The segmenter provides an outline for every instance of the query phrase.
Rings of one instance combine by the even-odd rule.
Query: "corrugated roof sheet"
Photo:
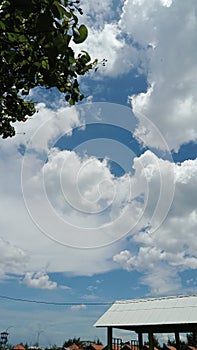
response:
[[[197,294],[192,296],[166,297],[161,298],[147,299],[121,300],[115,302],[98,320],[94,325],[98,327],[113,326],[131,326],[154,325],[182,324],[186,324],[197,323]]]

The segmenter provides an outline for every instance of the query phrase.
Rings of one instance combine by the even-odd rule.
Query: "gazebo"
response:
[[[116,301],[98,320],[95,324],[96,327],[107,327],[107,334],[108,350],[112,349],[113,328],[133,331],[138,334],[138,338],[139,350],[142,350],[143,346],[143,334],[148,334],[150,350],[154,350],[154,346],[153,342],[155,333],[175,333],[176,349],[180,350],[180,333],[186,333],[197,332],[197,295],[192,295],[190,296],[179,296],[156,298],[143,299],[123,300]]]

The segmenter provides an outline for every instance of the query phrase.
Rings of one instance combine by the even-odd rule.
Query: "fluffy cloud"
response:
[[[169,1],[152,0],[152,1],[131,1],[125,1],[122,17],[120,23],[122,30],[126,32],[140,45],[143,50],[143,55],[142,59],[150,87],[147,93],[138,94],[132,98],[132,104],[133,110],[139,120],[139,124],[135,134],[147,145],[162,148],[162,145],[151,134],[150,130],[146,129],[141,118],[141,113],[148,118],[161,130],[170,148],[178,150],[181,144],[197,139],[197,121],[195,116],[197,111],[196,76],[196,65],[197,53],[196,40],[197,20],[196,16],[197,10],[197,5],[195,0],[190,2],[181,2],[177,0]]]
[[[19,249],[16,253],[23,252],[19,267],[16,272],[23,274],[33,271],[41,271],[48,265],[48,272],[67,272],[81,275],[105,272],[113,268],[113,263],[110,258],[117,251],[117,247],[109,245],[124,235],[134,225],[142,204],[135,200],[136,193],[131,193],[132,179],[128,174],[117,179],[112,174],[107,160],[99,161],[96,157],[80,156],[74,151],[60,150],[52,146],[63,133],[72,133],[72,127],[83,124],[78,117],[78,112],[75,108],[65,109],[61,108],[55,112],[47,109],[44,105],[40,105],[40,111],[38,115],[24,126],[27,132],[24,134],[18,133],[13,140],[1,140],[1,160],[0,164],[1,178],[0,200],[4,203],[4,210],[0,212],[0,227],[2,235],[8,243],[5,247],[8,253],[10,245]],[[7,269],[5,261],[1,268],[6,274],[14,271],[10,263]],[[128,211],[132,206],[135,213],[132,218],[128,215]],[[11,259],[15,260],[15,253],[12,249]],[[32,276],[27,275],[28,281],[32,282]],[[37,283],[38,279],[33,278],[33,283]],[[87,250],[82,248],[92,248]]]
[[[92,77],[99,79],[99,73],[103,76],[115,77],[121,74],[127,73],[135,66],[139,63],[139,60],[136,48],[128,44],[125,39],[122,35],[121,30],[116,22],[110,23],[105,23],[103,27],[98,29],[93,27],[89,30],[89,35],[87,41],[81,46],[90,53],[93,58],[97,58],[100,62],[104,59],[108,60],[106,65],[102,70],[102,66],[100,66],[96,76],[95,75]]]
[[[92,56],[101,60],[105,57],[108,61],[106,67],[99,69],[101,75],[115,76],[129,72],[132,68],[136,68],[140,74],[146,74],[149,88],[147,92],[131,96],[133,110],[138,120],[138,126],[134,134],[140,141],[149,146],[164,149],[164,145],[160,143],[160,139],[155,138],[148,126],[144,124],[144,114],[159,129],[164,136],[170,149],[177,151],[182,144],[197,140],[197,122],[196,118],[197,108],[196,78],[197,72],[196,68],[197,54],[196,36],[197,24],[197,5],[195,0],[184,2],[177,0],[153,0],[149,1],[143,0],[124,0],[116,10],[116,16],[112,15],[116,8],[111,1],[107,1],[102,11],[96,3],[85,2],[86,17],[84,19],[90,29],[88,40],[82,46],[90,52]],[[92,19],[91,12],[98,16],[99,27]]]
[[[168,284],[168,289],[172,291],[179,287],[180,283],[178,276],[179,272],[189,268],[193,269],[197,268],[196,247],[195,243],[197,221],[195,187],[195,181],[197,173],[197,160],[190,160],[177,164],[160,158],[150,151],[145,152],[140,156],[129,159],[133,164],[133,174],[128,173],[120,177],[115,177],[111,172],[107,159],[100,160],[94,156],[80,155],[75,151],[62,150],[49,146],[54,144],[54,139],[59,137],[63,131],[57,129],[54,133],[50,131],[44,143],[39,142],[40,133],[35,134],[24,156],[17,150],[20,146],[21,135],[12,142],[5,141],[1,143],[2,158],[1,167],[2,180],[1,195],[5,211],[1,214],[1,229],[8,244],[5,252],[9,252],[10,246],[17,246],[22,253],[18,273],[26,273],[24,284],[56,288],[47,275],[29,273],[29,271],[41,271],[46,265],[49,272],[67,272],[79,275],[90,275],[111,270],[118,264],[129,271],[135,269],[145,274],[142,283],[153,285],[154,276],[160,275]],[[124,240],[118,240],[129,233],[134,251],[124,250]],[[71,121],[67,120],[68,126],[73,123],[80,125],[80,114],[73,109],[74,116],[70,114]],[[161,294],[167,292],[163,284],[158,288],[156,281],[152,292]],[[2,269],[5,273],[14,272],[13,267],[3,265]],[[51,122],[43,124],[47,134],[47,127],[53,131]],[[49,116],[49,111],[42,107],[43,114]],[[22,193],[19,185],[22,171]],[[11,258],[14,262],[14,253],[12,249]],[[127,162],[131,155],[127,154]],[[10,212],[13,217],[10,221]]]
[[[50,280],[49,276],[44,272],[35,272],[37,273],[31,272],[27,272],[24,277],[23,282],[25,284],[29,287],[33,288],[46,289],[52,290],[57,288],[57,283]]]
[[[135,251],[124,250],[114,256],[114,261],[119,264],[125,269],[129,271],[135,269],[145,274],[142,280],[142,284],[148,284],[152,294],[163,294],[180,290],[181,279],[180,281],[179,273],[185,270],[197,268],[196,239],[197,215],[196,207],[197,203],[195,193],[197,170],[197,160],[189,160],[184,162],[180,165],[169,162],[167,168],[164,160],[160,160],[160,169],[163,174],[164,178],[169,179],[168,172],[170,167],[173,168],[175,185],[172,205],[169,206],[168,214],[161,226],[157,226],[161,219],[160,211],[157,212],[151,226],[150,215],[152,202],[154,198],[150,196],[147,208],[144,212],[143,220],[140,224],[139,231],[132,236],[132,244],[136,245],[137,252]],[[155,172],[147,171],[150,166],[149,164],[140,175],[144,173],[148,176],[150,184],[154,185]],[[153,192],[153,188],[149,187],[150,191]],[[167,181],[164,187],[167,188]],[[154,228],[156,223],[157,229]]]
[[[27,159],[27,173],[24,169],[23,184],[23,193],[26,205],[35,223],[45,235],[60,244],[80,248],[92,248],[101,247],[112,243],[126,234],[135,224],[140,214],[143,204],[137,200],[138,193],[133,187],[133,181],[131,176],[127,174],[119,178],[115,178],[110,171],[106,160],[101,161],[94,157],[80,157],[73,151],[51,149],[51,153],[48,157],[48,161],[41,167],[39,171],[30,177],[29,174],[29,164]],[[132,210],[133,214],[132,218],[127,214]]]
[[[22,273],[23,270],[27,264],[28,260],[28,257],[26,253],[21,249],[9,242],[4,240],[2,237],[0,240],[0,276],[1,278],[5,277],[6,273],[11,273],[15,274]]]
[[[164,219],[170,202],[167,197],[168,193],[161,190],[159,194],[165,204],[158,205],[158,197],[154,202],[149,199],[148,190],[160,186],[159,182],[166,181],[160,173],[160,160],[150,152],[147,152],[139,158],[134,159],[135,176],[128,173],[118,178],[111,173],[107,159],[101,160],[94,156],[80,155],[75,151],[62,150],[53,147],[54,142],[62,135],[62,125],[65,111],[67,127],[63,130],[72,133],[72,125],[81,125],[79,119],[80,113],[75,109],[57,111],[56,116],[45,107],[41,106],[40,114],[43,121],[41,125],[35,120],[31,125],[32,137],[30,143],[26,142],[26,134],[23,139],[20,133],[13,141],[6,140],[1,142],[2,161],[0,165],[2,178],[1,197],[4,203],[4,212],[0,213],[1,230],[7,241],[18,247],[28,255],[29,260],[26,266],[21,266],[21,273],[29,273],[29,271],[39,271],[48,266],[48,272],[70,272],[74,274],[90,274],[108,271],[116,266],[110,258],[117,252],[123,243],[113,244],[134,228],[147,223],[141,220],[149,207],[149,218],[154,217],[155,205],[160,213],[160,221]],[[122,157],[113,149],[114,160],[122,162]],[[133,162],[133,151],[126,153],[128,161]],[[155,227],[159,223],[152,220],[151,224]],[[32,276],[27,275],[28,281],[32,281]],[[60,126],[56,121],[60,119]],[[44,128],[44,137],[41,133]],[[165,168],[167,172],[168,162]],[[18,186],[21,181],[22,187]],[[78,252],[76,257],[76,247]]]
[[[96,28],[102,28],[106,22],[108,22],[112,20],[114,14],[113,7],[113,0],[106,0],[105,2],[101,2],[98,0],[91,2],[87,0],[83,0],[83,13],[84,11],[83,21],[87,22],[89,27],[96,26],[98,27]]]

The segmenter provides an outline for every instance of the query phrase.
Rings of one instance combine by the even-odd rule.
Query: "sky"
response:
[[[0,283],[0,331],[9,331],[9,342],[14,345],[21,342],[32,345],[39,341],[40,346],[62,345],[66,339],[76,336],[84,340],[100,339],[106,344],[106,330],[94,328],[94,324],[114,300],[197,294],[197,200],[196,189],[197,167],[197,90],[196,86],[197,70],[197,0],[112,0],[98,1],[80,0],[84,14],[79,20],[89,28],[88,39],[74,50],[87,50],[92,58],[107,59],[106,65],[80,79],[80,86],[86,97],[83,103],[69,108],[63,97],[55,90],[34,89],[30,94],[37,104],[37,113],[25,123],[17,125],[17,134],[13,139],[0,140],[1,155],[0,160],[1,185],[0,190]],[[126,340],[136,339],[135,334],[120,333],[116,334]]]

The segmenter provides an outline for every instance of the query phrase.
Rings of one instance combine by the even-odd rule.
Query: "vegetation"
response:
[[[153,341],[154,347],[155,347],[159,349],[161,348],[158,338],[154,335],[153,336]],[[145,342],[145,344],[149,345],[149,342]]]
[[[82,345],[82,342],[79,336],[79,338],[73,337],[75,338],[70,338],[66,341],[64,342],[63,347],[64,349],[64,347],[68,347],[73,344],[80,345]]]
[[[188,344],[185,343],[185,341],[182,341],[181,338],[179,343],[180,347],[180,350],[184,350]],[[168,339],[167,345],[174,346],[176,349],[176,342],[177,341],[173,340]]]
[[[188,334],[187,335],[187,341],[188,345],[193,346],[197,348],[197,332],[193,332]]]
[[[99,345],[103,345],[99,338],[94,339],[94,341],[88,340],[83,340],[82,341],[80,337],[73,337],[75,338],[70,338],[64,342],[63,346],[61,347],[60,347],[55,344],[45,348],[45,350],[62,350],[62,348],[68,347],[74,344],[79,346],[79,347],[84,349],[89,348],[89,345],[94,344]],[[195,332],[191,332],[193,333],[186,334],[186,341],[182,341],[180,340],[181,349],[184,350],[189,346],[193,346],[197,348],[197,337]],[[154,334],[154,346],[158,348],[159,349],[166,349],[166,345],[160,346],[160,344],[158,339]],[[176,347],[176,343],[175,340],[171,340],[169,337],[167,344]],[[120,338],[119,341],[120,339],[123,348],[126,344],[130,345],[130,341],[126,342],[122,342]],[[7,344],[6,349],[11,349],[13,345]],[[24,346],[27,349],[32,348],[26,343]],[[146,342],[143,344],[147,345],[150,343]],[[5,347],[3,346],[4,347],[1,346],[0,348],[5,349]],[[19,343],[21,344],[23,345],[23,343]],[[132,345],[132,340],[131,343]]]
[[[4,138],[15,136],[15,130],[13,125],[16,121],[23,122],[27,120],[28,116],[32,116],[36,112],[34,102],[27,98],[31,89],[39,86],[49,89],[55,87],[63,94],[71,106],[85,97],[80,90],[78,80],[78,76],[85,74],[97,65],[97,59],[93,63],[87,51],[81,51],[77,57],[70,43],[80,44],[87,39],[88,31],[84,24],[79,25],[79,20],[78,15],[82,14],[82,10],[80,7],[80,0],[0,0],[0,47],[1,51],[0,58],[0,135]]]
[[[94,340],[94,343],[97,345],[103,345],[103,344],[99,338],[98,338]]]

